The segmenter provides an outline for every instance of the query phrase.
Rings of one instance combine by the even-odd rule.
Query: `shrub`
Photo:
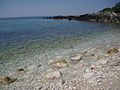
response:
[[[120,13],[120,2],[118,2],[114,7],[110,8],[105,8],[100,11],[101,12],[110,11],[114,11],[116,13]]]
[[[113,8],[112,6],[112,10],[116,13],[120,13],[120,2],[118,2]]]
[[[99,12],[111,11],[113,10],[110,8],[105,8],[103,9]]]

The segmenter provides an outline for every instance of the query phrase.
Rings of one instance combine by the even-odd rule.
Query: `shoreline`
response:
[[[120,68],[119,62],[120,56],[119,57],[120,51],[117,53],[109,54],[105,53],[110,49],[113,48],[118,48],[116,49],[120,50],[120,37],[113,36],[110,38],[105,38],[105,36],[103,40],[103,37],[99,38],[99,40],[95,40],[87,42],[86,43],[87,46],[84,46],[85,43],[82,45],[73,49],[69,50],[69,48],[67,52],[64,52],[65,49],[59,52],[60,53],[52,52],[50,53],[55,55],[52,56],[54,57],[48,56],[46,56],[46,60],[42,61],[36,60],[34,60],[34,63],[32,62],[27,65],[28,66],[23,67],[19,67],[16,69],[20,69],[18,71],[10,72],[10,74],[9,76],[13,78],[17,78],[18,79],[14,82],[9,84],[1,85],[0,86],[2,89],[7,90],[9,87],[9,90],[13,90],[13,88],[16,90],[22,89],[27,90],[34,90],[32,89],[39,90],[54,90],[52,89],[59,90],[70,90],[68,89],[76,90],[75,88],[77,88],[77,90],[90,90],[97,89],[97,88],[102,89],[102,88],[106,90],[107,88],[111,88],[113,90],[118,90],[120,87],[119,88],[120,74],[119,76]],[[66,60],[65,64],[67,61],[68,66],[57,68],[49,64],[51,60],[56,60],[61,58]],[[73,59],[75,59],[75,57],[78,59],[81,57],[82,54],[82,59],[78,60],[74,61],[71,60],[71,57],[74,57]],[[52,73],[53,77],[48,75],[52,75],[49,73]],[[116,83],[116,77],[118,81]],[[45,59],[45,57],[42,58]],[[118,59],[118,61],[115,60]]]
[[[81,15],[59,16],[33,16],[28,15],[28,17],[12,17],[0,18],[0,90],[119,90],[120,88],[120,1],[113,6],[113,7],[109,8],[105,8],[97,12],[93,13],[85,14]],[[53,12],[48,12],[48,14],[56,14]],[[58,7],[61,11],[67,11],[61,9]],[[56,4],[57,6],[57,2],[50,4]],[[28,10],[29,12],[28,14],[33,11]],[[32,13],[35,14],[41,14],[39,13]],[[51,10],[54,11],[53,7]],[[47,13],[42,12],[46,15]],[[70,12],[69,10],[66,14]],[[73,13],[77,11],[72,11]],[[76,8],[70,9],[72,10]]]
[[[104,11],[106,12],[100,12],[89,14],[80,15],[74,16],[75,15],[71,16],[60,16],[46,17],[42,19],[59,19],[59,20],[63,19],[72,20],[83,21],[96,22],[112,23],[120,23],[120,14],[114,12],[108,11]]]

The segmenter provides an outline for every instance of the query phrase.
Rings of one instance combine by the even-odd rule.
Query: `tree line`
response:
[[[100,12],[111,11],[115,12],[116,13],[120,13],[120,2],[119,2],[115,4],[116,5],[111,8],[105,8],[100,11]]]

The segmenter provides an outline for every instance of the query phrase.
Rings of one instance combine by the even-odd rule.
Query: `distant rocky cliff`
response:
[[[116,5],[111,8],[105,8],[100,11],[96,13],[91,14],[87,14],[76,16],[58,16],[48,17],[44,19],[64,19],[73,20],[86,21],[101,22],[106,22],[111,23],[109,22],[114,23],[120,23],[120,3],[119,1]]]
[[[80,15],[79,17],[80,19],[78,20],[85,21],[89,21],[102,22],[111,22],[120,23],[120,15],[117,14],[113,12],[106,11],[104,12],[99,12],[91,14]]]
[[[104,11],[106,12],[99,12],[91,14],[86,14],[78,16],[58,16],[48,17],[44,19],[64,19],[73,20],[86,21],[99,22],[109,22],[116,23],[120,23],[120,14],[117,14],[113,12],[109,11]]]

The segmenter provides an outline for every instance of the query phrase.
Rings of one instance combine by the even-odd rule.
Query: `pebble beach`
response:
[[[54,51],[50,52],[47,53],[42,56],[37,55],[33,58],[34,60],[20,67],[16,67],[10,72],[6,75],[0,77],[0,90],[119,90],[120,86],[120,34],[119,32],[116,36],[108,34],[103,35],[93,39],[93,40],[86,42],[76,46],[71,49],[62,49],[58,51]],[[40,60],[40,59],[44,59],[45,60]]]
[[[17,1],[13,0],[0,0],[0,7],[1,12],[0,17],[0,90],[120,90],[120,0],[102,1],[95,1],[91,2],[86,0],[82,1],[78,0],[76,1],[72,0],[66,1],[68,0],[55,1],[57,0],[46,0],[42,1],[38,0],[21,0]]]

